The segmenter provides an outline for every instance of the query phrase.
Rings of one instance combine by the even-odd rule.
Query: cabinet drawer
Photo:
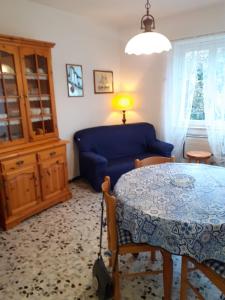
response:
[[[19,158],[7,160],[6,161],[2,161],[1,163],[3,171],[4,172],[12,171],[23,167],[29,165],[34,164],[36,163],[36,159],[35,154],[30,154],[32,155],[27,155],[19,157]]]
[[[48,160],[61,155],[65,155],[65,148],[64,146],[62,147],[52,148],[52,149],[39,152],[38,155],[39,160],[41,161]]]

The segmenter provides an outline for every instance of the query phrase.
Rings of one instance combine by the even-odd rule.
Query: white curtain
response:
[[[182,159],[183,144],[185,140],[189,124],[196,82],[196,78],[198,55],[198,51],[190,51],[190,46],[185,42],[177,42],[173,44],[173,49],[168,58],[168,68],[165,88],[164,103],[164,109],[163,118],[164,122],[163,126],[165,139],[174,145],[173,155],[175,155],[177,161]]]
[[[205,119],[208,136],[208,140],[213,153],[215,162],[219,165],[225,165],[225,37],[221,38],[218,38],[212,41],[208,47],[208,61],[204,71],[205,76],[204,83],[204,101]]]
[[[214,35],[174,42],[172,51],[168,58],[169,59],[165,90],[164,105],[164,138],[175,145],[174,154],[179,160],[182,156],[183,144],[185,140],[190,121],[193,99],[195,96],[195,90],[197,82],[197,72],[201,68],[203,76],[203,96],[205,119],[205,124],[208,135],[208,140],[214,156],[215,161],[219,164],[225,164],[225,34]]]

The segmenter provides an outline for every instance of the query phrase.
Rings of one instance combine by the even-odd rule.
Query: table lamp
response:
[[[125,124],[126,124],[126,111],[132,109],[134,105],[134,101],[132,97],[128,94],[122,93],[118,93],[113,99],[112,104],[114,109],[122,111],[123,113],[122,123]]]

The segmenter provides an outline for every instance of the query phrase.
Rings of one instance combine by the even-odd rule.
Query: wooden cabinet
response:
[[[17,169],[13,171],[9,171],[4,175],[5,187],[6,199],[7,215],[10,219],[10,217],[17,217],[17,215],[23,214],[25,210],[30,209],[38,205],[38,203],[40,200],[40,188],[39,181],[38,170],[36,165],[28,165]]]
[[[68,186],[66,154],[66,142],[59,139],[57,125],[51,59],[51,49],[55,44],[34,40],[0,35],[0,173],[0,214],[2,227],[7,229],[12,227],[27,217],[48,207],[54,204],[72,197]]]
[[[48,200],[55,196],[56,194],[60,194],[61,193],[65,190],[66,186],[64,170],[65,168],[65,162],[64,158],[60,157],[61,158],[51,160],[41,164],[40,167],[41,173],[41,183],[43,194],[44,200]]]
[[[45,151],[45,153],[41,153],[39,154],[41,157],[46,155],[46,160],[40,162],[40,168],[41,184],[43,196],[43,200],[46,201],[50,201],[59,195],[65,193],[67,189],[67,175],[65,171],[67,169],[66,166],[66,161],[65,154],[60,154],[58,157],[57,152],[57,151]],[[58,148],[58,150],[59,154],[63,149]],[[48,158],[48,154],[53,157]]]

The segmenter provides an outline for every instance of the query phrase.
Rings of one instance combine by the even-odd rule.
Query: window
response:
[[[204,83],[203,78],[203,64],[201,63],[199,63],[197,68],[196,81],[194,95],[192,106],[191,116],[191,120],[205,120],[204,103],[204,94],[203,87]]]
[[[205,120],[204,99],[204,80],[206,76],[205,72],[206,70],[207,61],[208,57],[208,51],[206,50],[202,50],[198,51],[198,61],[196,69],[196,79],[193,97],[193,101],[191,111],[189,129],[187,133],[189,135],[191,135],[206,136],[205,125]]]
[[[191,39],[187,39],[174,42],[172,51],[168,61],[168,69],[164,94],[164,105],[163,110],[164,116],[163,123],[163,127],[165,138],[175,145],[174,155],[179,158],[183,157],[181,146],[185,140],[187,135],[191,134],[201,136],[207,136],[210,147],[214,155],[215,161],[219,164],[223,163],[225,166],[225,34],[219,34],[217,35],[205,36]]]
[[[201,50],[197,51],[198,59],[196,70],[196,79],[191,112],[190,121],[190,128],[204,127],[205,122],[205,109],[204,100],[206,91],[205,90],[206,81],[208,78],[210,70],[208,66],[209,64],[209,54],[210,50],[206,49],[207,50]],[[216,70],[215,71],[216,80],[217,88],[216,86],[217,92],[217,101],[221,101],[221,107],[223,106],[223,102],[225,102],[223,95],[225,87],[225,77],[224,73],[225,65],[225,48],[222,47],[217,49],[214,59],[215,59]],[[186,63],[191,62],[189,57],[193,51],[189,51],[191,52],[186,53],[185,59]],[[217,111],[218,119],[221,119],[221,111]],[[225,114],[224,119],[225,121]]]

